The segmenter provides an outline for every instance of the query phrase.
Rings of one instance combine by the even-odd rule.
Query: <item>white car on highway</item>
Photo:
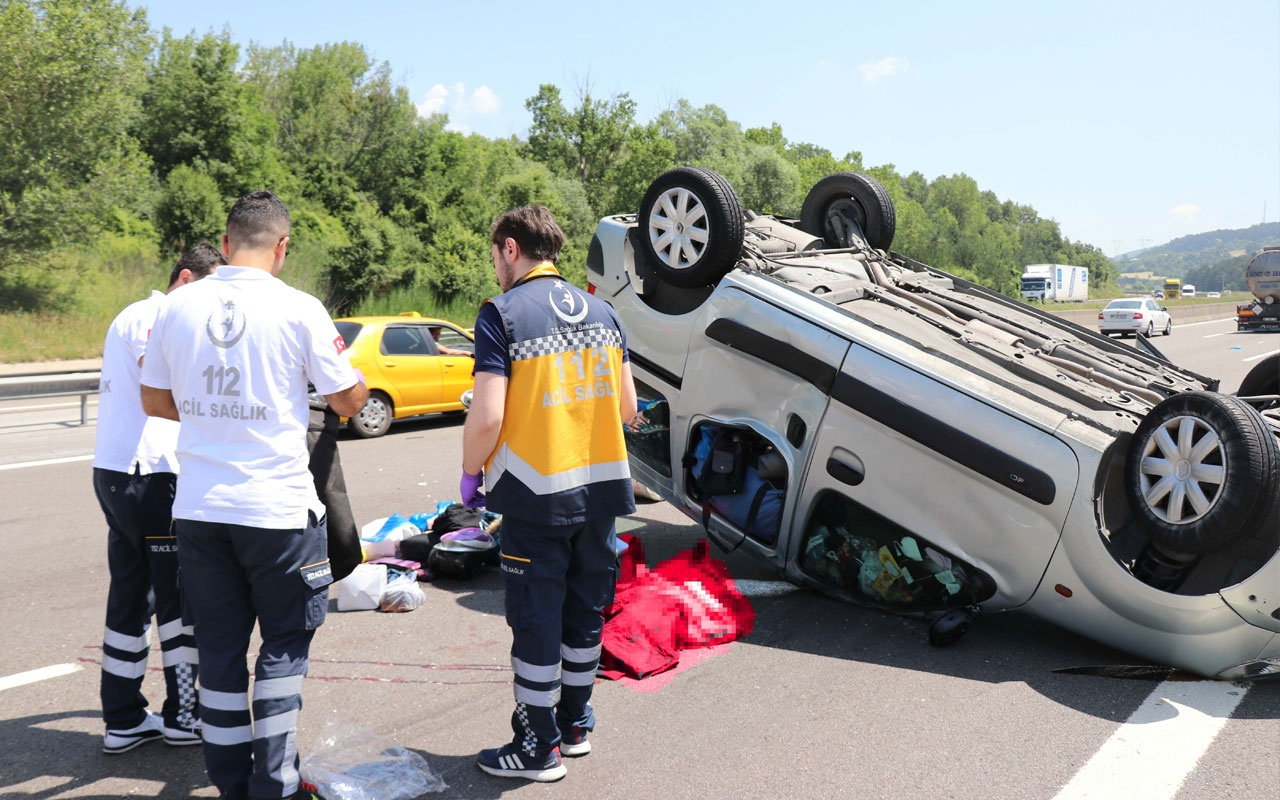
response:
[[[1238,397],[1222,391],[1218,381],[1170,363],[1143,337],[1134,348],[891,251],[897,217],[887,187],[860,173],[836,173],[814,184],[796,221],[744,210],[731,184],[712,170],[684,166],[654,179],[638,211],[601,219],[587,254],[587,276],[594,294],[614,306],[625,329],[644,414],[628,424],[629,459],[634,477],[702,525],[714,541],[768,563],[782,577],[868,607],[927,618],[934,644],[954,642],[980,610],[1020,609],[1161,664],[1208,676],[1242,679],[1280,672],[1280,371],[1275,355],[1255,367]]]
[[[1098,323],[1100,331],[1103,335],[1115,333],[1123,335],[1141,333],[1150,338],[1157,332],[1169,335],[1172,329],[1172,319],[1166,308],[1150,298],[1126,298],[1111,301],[1098,315]]]

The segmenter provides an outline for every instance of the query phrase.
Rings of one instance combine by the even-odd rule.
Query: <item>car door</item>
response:
[[[1076,491],[1079,467],[1073,452],[1052,433],[1006,411],[988,399],[1001,397],[1002,389],[994,385],[985,391],[964,390],[949,384],[937,373],[947,367],[917,351],[893,357],[853,342],[833,382],[830,403],[814,433],[815,441],[792,525],[799,540],[788,569],[799,581],[816,577],[803,563],[809,542],[835,528],[831,513],[843,517],[852,536],[877,544],[853,548],[849,593],[855,595],[860,571],[903,556],[889,551],[909,541],[910,551],[939,553],[935,566],[954,558],[993,579],[998,607],[1019,606],[1032,596],[1052,555]],[[872,561],[857,554],[879,553]]]
[[[394,405],[397,418],[426,412],[441,404],[442,365],[426,326],[410,324],[390,324],[383,331],[379,349],[379,365]]]
[[[449,354],[439,353],[436,357],[440,366],[440,389],[439,402],[441,406],[440,410],[453,410],[462,408],[460,399],[463,393],[474,386],[474,357],[454,352]],[[435,326],[439,328],[439,342],[452,350],[465,350],[474,353],[474,341],[463,332],[451,326]]]
[[[692,454],[696,441],[690,441],[705,424],[750,431],[752,440],[772,445],[785,461],[786,485],[777,540],[761,541],[752,538],[719,512],[707,517],[709,535],[726,546],[752,550],[782,569],[789,546],[788,521],[793,511],[792,497],[796,494],[827,400],[827,393],[849,342],[775,303],[724,283],[702,307],[691,334],[683,382],[670,410],[671,450],[675,457],[672,481],[676,498],[692,516],[699,517],[700,501],[680,463],[682,454]]]

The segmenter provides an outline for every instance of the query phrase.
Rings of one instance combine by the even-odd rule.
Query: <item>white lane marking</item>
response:
[[[1221,333],[1216,333],[1203,336],[1202,338],[1213,338],[1228,335],[1228,332],[1219,332]]]
[[[1227,317],[1223,318],[1220,318],[1195,322],[1188,322],[1178,323],[1174,328],[1185,328],[1211,324],[1217,324],[1229,321],[1235,321],[1235,317]]]
[[[68,663],[51,666],[7,676],[0,679],[0,692],[9,689],[49,679],[68,675],[79,671],[83,668],[81,665]]]
[[[1241,360],[1246,363],[1259,360],[1280,353],[1280,349],[1276,351],[1266,352],[1259,355],[1253,356],[1246,358]]]
[[[71,463],[92,460],[93,455],[83,455],[60,458],[0,465],[0,471],[31,467]]]
[[[1170,800],[1209,747],[1247,692],[1247,687],[1222,681],[1165,681],[1159,685],[1056,796],[1054,800],[1085,800],[1089,798],[1124,798],[1128,800]]]

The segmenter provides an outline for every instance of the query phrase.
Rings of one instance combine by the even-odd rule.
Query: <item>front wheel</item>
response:
[[[1166,325],[1163,332],[1163,336],[1167,336],[1171,335],[1172,325],[1172,320],[1170,316],[1166,321]]]
[[[365,405],[355,417],[350,418],[348,426],[355,435],[361,438],[374,438],[382,436],[388,431],[394,415],[392,402],[388,396],[380,391],[371,391]]]
[[[1199,555],[1223,550],[1256,534],[1269,515],[1272,501],[1280,491],[1280,446],[1259,413],[1238,398],[1213,392],[1190,392],[1172,396],[1155,407],[1140,423],[1130,443],[1125,470],[1125,490],[1137,522],[1156,546],[1171,553]]]

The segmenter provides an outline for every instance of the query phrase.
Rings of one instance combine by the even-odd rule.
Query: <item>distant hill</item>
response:
[[[1280,245],[1280,222],[1271,222],[1234,230],[1224,229],[1184,236],[1163,244],[1121,255],[1115,260],[1120,272],[1150,272],[1167,277],[1182,278],[1190,271],[1220,263],[1235,256],[1241,251],[1248,255],[1256,254],[1265,245]]]

